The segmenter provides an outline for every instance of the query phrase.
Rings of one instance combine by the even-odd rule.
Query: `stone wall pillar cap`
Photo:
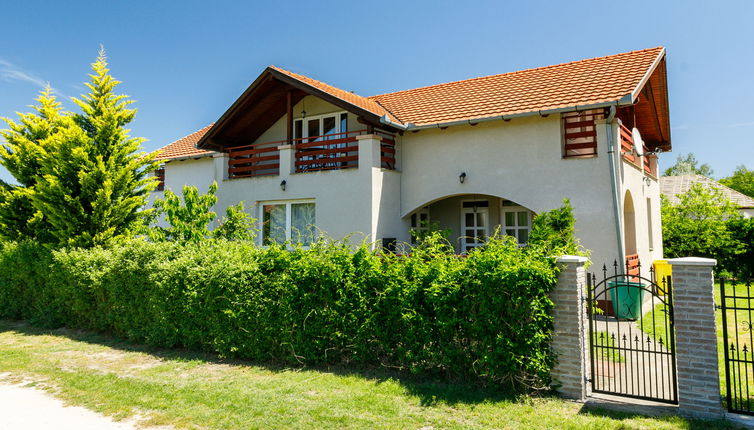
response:
[[[588,260],[588,258],[583,256],[568,255],[564,255],[556,258],[556,262],[561,263],[586,263]]]
[[[685,257],[683,258],[679,258],[671,259],[667,260],[669,265],[676,265],[699,266],[717,266],[717,260],[708,258],[696,257]]]

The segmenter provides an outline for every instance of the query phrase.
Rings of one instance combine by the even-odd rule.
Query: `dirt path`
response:
[[[134,422],[115,422],[108,417],[96,413],[82,407],[66,406],[61,401],[54,398],[45,391],[20,385],[13,385],[5,383],[0,383],[0,427],[4,430],[34,430],[38,429],[77,430],[133,430],[138,428]]]

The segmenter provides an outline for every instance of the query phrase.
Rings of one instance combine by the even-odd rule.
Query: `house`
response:
[[[479,245],[498,228],[525,244],[534,214],[560,206],[566,197],[574,207],[577,235],[596,262],[652,260],[662,257],[657,153],[671,150],[666,70],[666,49],[655,48],[365,97],[272,65],[264,71],[215,123],[163,147],[159,157],[165,163],[159,174],[165,187],[178,191],[186,183],[205,190],[211,181],[218,181],[218,211],[243,199],[260,221],[260,243],[289,240],[308,243],[318,231],[339,238],[357,232],[382,245],[411,241],[410,230],[426,230],[428,221],[452,232],[450,239],[461,253]]]
[[[746,218],[754,217],[754,198],[748,196],[730,188],[710,178],[701,175],[693,174],[688,175],[668,176],[664,176],[660,178],[660,184],[661,194],[665,195],[671,203],[678,204],[679,200],[678,195],[688,192],[693,185],[698,183],[708,188],[713,188],[718,190],[730,201],[735,204],[741,214]]]

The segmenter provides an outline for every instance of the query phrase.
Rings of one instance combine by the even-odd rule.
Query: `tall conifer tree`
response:
[[[60,111],[59,105],[52,106],[49,101],[41,101],[42,108],[55,109],[61,125],[56,127],[46,126],[49,133],[37,146],[43,149],[33,153],[29,160],[21,160],[16,173],[12,172],[20,184],[19,191],[28,197],[35,214],[48,224],[46,241],[54,245],[89,246],[102,245],[131,236],[139,225],[148,194],[156,184],[155,179],[147,175],[157,167],[154,157],[138,151],[143,139],[130,137],[125,126],[133,120],[136,110],[127,107],[133,102],[124,95],[117,95],[114,91],[119,82],[110,75],[105,54],[102,49],[97,59],[92,65],[91,81],[86,84],[90,91],[80,99],[72,99],[83,110],[79,115]],[[33,124],[27,125],[22,114],[22,123],[17,127],[7,120],[12,129],[6,132],[6,139],[11,143],[10,135],[15,138],[35,134]],[[5,155],[15,153],[11,147],[1,156],[3,165],[11,166],[16,160]],[[33,171],[33,181],[25,183],[22,179],[27,170]]]
[[[3,184],[0,194],[0,237],[9,240],[33,239],[48,243],[54,240],[50,233],[51,226],[42,213],[32,205],[31,194],[40,177],[41,160],[54,150],[53,136],[65,128],[75,126],[71,117],[62,112],[61,104],[57,101],[52,90],[48,86],[37,99],[38,105],[33,107],[35,113],[19,114],[19,122],[3,117],[10,129],[0,131],[5,140],[4,144],[0,146],[0,162],[16,180],[17,184]]]

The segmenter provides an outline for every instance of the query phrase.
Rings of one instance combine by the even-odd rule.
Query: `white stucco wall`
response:
[[[432,216],[448,217],[447,224],[458,224],[461,199],[490,195],[490,224],[497,224],[500,198],[513,201],[537,213],[561,206],[564,198],[570,198],[576,220],[576,234],[585,248],[591,249],[594,264],[610,263],[619,257],[608,160],[608,125],[597,124],[598,155],[590,159],[561,158],[561,121],[557,114],[543,118],[538,116],[516,118],[508,122],[498,121],[405,133],[396,137],[398,170],[379,169],[379,147],[376,139],[368,137],[359,140],[359,168],[308,173],[294,173],[290,160],[293,150],[282,149],[280,175],[227,180],[227,158],[219,154],[214,158],[169,162],[166,166],[166,187],[178,192],[184,184],[195,185],[203,192],[214,179],[219,183],[217,213],[221,215],[228,206],[244,200],[255,218],[260,218],[259,205],[271,201],[314,199],[316,206],[316,225],[322,232],[338,239],[356,232],[353,241],[395,238],[399,241],[409,242],[409,215],[417,209],[434,202]],[[656,180],[645,181],[642,171],[620,160],[620,154],[616,151],[622,209],[626,189],[634,197],[637,244],[642,263],[662,257],[659,188]],[[306,108],[307,116],[340,111],[338,107],[310,96],[294,107],[294,113]],[[285,118],[281,118],[255,142],[279,141],[286,138]],[[653,248],[649,247],[647,199],[651,200]],[[363,128],[354,116],[349,114],[349,131]],[[613,123],[613,136],[617,148],[617,128]],[[463,171],[467,174],[462,185],[458,177]],[[461,225],[452,226],[456,238]],[[287,184],[284,192],[279,185],[284,179]]]
[[[598,126],[598,157],[582,159],[563,159],[561,152],[561,129],[559,115],[552,115],[546,118],[534,117],[517,118],[509,122],[502,121],[424,131],[404,134],[402,151],[404,168],[401,186],[401,212],[403,216],[434,201],[450,196],[479,194],[499,197],[511,200],[537,213],[561,206],[564,198],[570,198],[576,220],[576,233],[583,246],[592,250],[595,258],[608,261],[618,258],[611,195],[605,125]],[[462,185],[458,177],[464,171],[467,175]]]
[[[634,207],[635,215],[635,233],[637,251],[645,271],[649,269],[649,265],[652,261],[663,258],[662,235],[660,209],[660,187],[657,178],[645,174],[641,168],[620,158],[619,167],[619,176],[621,180],[621,211],[624,211],[626,192],[630,192]],[[651,211],[651,222],[648,214],[648,203]],[[625,219],[622,232],[626,234]],[[652,244],[650,245],[650,223]],[[638,147],[642,147],[644,142],[640,142]]]

